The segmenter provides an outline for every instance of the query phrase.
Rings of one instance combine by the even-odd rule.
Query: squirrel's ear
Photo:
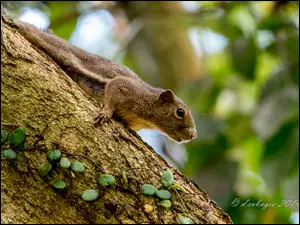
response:
[[[159,97],[159,101],[162,103],[173,102],[175,98],[175,97],[172,91],[171,90],[167,90],[163,92],[162,92]]]

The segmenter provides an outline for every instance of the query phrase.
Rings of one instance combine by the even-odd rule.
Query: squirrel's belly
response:
[[[143,129],[151,129],[155,128],[155,125],[148,121],[131,112],[127,111],[127,112],[119,110],[118,109],[116,115],[121,118],[121,119],[125,124],[127,126],[133,130],[137,131]]]

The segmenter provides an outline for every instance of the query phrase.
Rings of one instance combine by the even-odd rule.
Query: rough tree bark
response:
[[[134,133],[113,120],[106,126],[93,127],[93,120],[99,111],[99,105],[85,94],[62,70],[51,58],[25,40],[16,30],[13,21],[2,16],[1,21],[1,117],[2,129],[10,131],[20,126],[25,128],[26,134],[25,149],[19,151],[18,162],[11,162],[2,158],[1,163],[1,223],[115,223],[179,223],[175,220],[178,213],[183,213],[189,217],[196,223],[233,223],[228,215],[214,202],[190,179],[168,165],[152,148],[145,143]],[[69,158],[83,162],[87,169],[83,174],[77,174],[73,177],[67,172],[58,167],[52,175],[47,178],[40,177],[37,172],[40,165],[47,160],[44,149],[57,149],[70,153],[83,154],[90,159],[84,158],[77,155],[68,155]],[[155,198],[142,196],[139,192],[140,184],[147,183],[160,187],[160,174],[169,167],[174,174],[175,181],[184,188],[185,192],[172,192],[172,208],[167,210],[157,206]],[[109,173],[115,175],[117,183],[114,187],[103,189],[96,183],[100,173]],[[81,198],[81,193],[89,188],[100,189],[100,198],[94,202],[84,202]],[[52,178],[64,179],[69,186],[66,192],[57,192],[50,185]],[[121,171],[125,171],[128,176],[128,188],[122,186],[120,181]],[[142,207],[146,204],[152,205],[154,210],[147,215]]]

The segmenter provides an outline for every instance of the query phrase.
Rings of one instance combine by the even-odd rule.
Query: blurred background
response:
[[[139,132],[144,141],[149,144],[173,166],[192,178],[215,201],[229,214],[234,223],[299,223],[299,2],[281,1],[162,1],[150,2],[80,1],[60,2],[53,1],[17,2],[1,2],[13,18],[25,21],[43,29],[49,28],[57,35],[67,40],[74,45],[93,53],[124,64],[135,72],[144,80],[153,86],[172,89],[191,108],[196,122],[198,138],[187,144],[178,145],[156,131],[143,130]]]

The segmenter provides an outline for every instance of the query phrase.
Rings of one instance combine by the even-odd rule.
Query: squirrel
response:
[[[16,19],[15,23],[20,34],[32,44],[49,55],[64,71],[75,82],[88,94],[97,101],[103,102],[104,107],[95,119],[95,124],[104,124],[112,118],[122,121],[126,126],[135,131],[143,129],[155,129],[176,142],[180,143],[187,142],[197,137],[196,128],[192,114],[190,110],[179,97],[178,97],[169,89],[165,90],[153,87],[142,80],[132,71],[128,68],[120,64],[88,52],[73,45],[50,32],[43,31],[28,23]]]

